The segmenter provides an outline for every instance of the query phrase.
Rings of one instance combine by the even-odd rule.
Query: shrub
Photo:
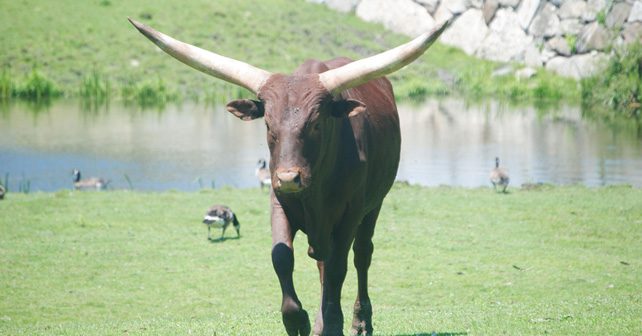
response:
[[[91,75],[85,77],[81,83],[81,87],[79,92],[81,97],[84,99],[90,99],[98,101],[103,101],[109,98],[110,92],[110,85],[109,81],[96,71],[93,71]]]
[[[609,62],[604,72],[593,77],[582,80],[581,87],[582,104],[585,109],[593,113],[611,114],[611,111],[605,111],[605,109],[612,109],[616,114],[639,118],[641,114],[642,86],[642,44],[635,43],[620,49],[616,49],[614,55]]]
[[[34,69],[22,85],[17,88],[17,95],[24,98],[36,101],[49,99],[60,95],[61,92],[52,81],[45,76]]]
[[[6,70],[4,70],[0,75],[0,100],[7,100],[14,96],[15,92],[15,86],[12,79]]]
[[[151,107],[161,107],[170,101],[174,101],[178,98],[178,94],[173,90],[167,87],[163,80],[159,78],[156,82],[151,82],[135,83],[131,82],[123,87],[121,94],[123,98],[126,102],[132,102],[144,108]]]
[[[576,54],[577,48],[576,50],[577,40],[577,36],[573,35],[566,35],[565,38],[568,46],[571,51],[571,54]]]

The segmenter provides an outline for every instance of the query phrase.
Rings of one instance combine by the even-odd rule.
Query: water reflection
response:
[[[509,108],[492,101],[476,106],[467,106],[463,101],[447,99],[439,101],[433,100],[418,107],[401,106],[403,138],[402,155],[403,164],[399,172],[399,178],[424,185],[454,185],[471,186],[488,185],[487,176],[494,163],[495,156],[502,158],[502,165],[509,169],[512,185],[541,182],[560,184],[580,183],[592,186],[625,183],[642,187],[642,142],[637,136],[635,125],[629,127],[617,128],[581,119],[579,107],[562,107],[553,113],[545,115],[538,114],[534,108]]]
[[[72,187],[72,168],[80,168],[85,177],[98,176],[110,179],[112,188],[128,188],[127,175],[134,188],[145,190],[193,190],[214,186],[254,187],[259,185],[254,175],[256,160],[269,157],[265,137],[265,127],[262,121],[243,122],[225,111],[222,104],[213,107],[193,104],[166,107],[163,111],[139,109],[112,104],[109,109],[93,109],[84,113],[77,102],[63,101],[32,114],[23,104],[4,106],[0,119],[0,180],[9,174],[10,188],[16,191],[21,181],[28,180],[32,190],[49,191]],[[492,101],[471,106],[457,99],[428,100],[420,105],[400,105],[403,138],[401,163],[398,179],[425,185],[452,185],[472,187],[488,185],[488,174],[497,155],[510,173],[512,186],[526,182],[581,183],[591,186],[624,183],[642,187],[642,144],[634,128],[616,128],[583,120],[577,107],[564,107],[552,115],[540,115],[532,108],[508,108]]]

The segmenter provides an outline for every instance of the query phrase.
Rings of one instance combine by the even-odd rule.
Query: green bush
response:
[[[590,78],[582,80],[581,85],[581,92],[583,108],[593,114],[612,115],[621,115],[629,117],[640,118],[641,114],[641,108],[640,103],[642,99],[642,44],[636,43],[623,48],[615,49],[615,53],[609,62],[604,72]]]
[[[61,91],[56,86],[53,82],[44,75],[34,69],[26,79],[24,83],[17,88],[17,96],[31,100],[36,101],[49,99],[60,95]]]
[[[96,71],[93,71],[90,75],[85,77],[81,83],[81,87],[79,92],[81,97],[84,99],[88,99],[101,102],[107,100],[110,94],[110,83],[106,78]]]
[[[143,108],[154,107],[162,107],[167,103],[178,99],[178,95],[175,90],[171,89],[165,84],[163,80],[159,78],[154,82],[147,82],[137,83],[131,82],[122,89],[121,94],[122,98],[127,102],[136,104]]]
[[[15,88],[14,82],[6,70],[0,74],[0,101],[3,100],[7,100],[13,97]]]
[[[565,38],[569,48],[571,50],[571,54],[575,54],[577,50],[576,47],[577,40],[577,36],[575,35],[566,35]]]

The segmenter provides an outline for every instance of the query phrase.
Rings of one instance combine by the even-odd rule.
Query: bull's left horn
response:
[[[367,82],[373,79],[381,77],[396,71],[412,62],[424,53],[437,39],[450,23],[450,19],[438,25],[429,32],[423,34],[411,41],[405,44],[373,56],[350,63],[338,68],[324,72],[319,75],[319,79],[326,89],[335,96],[345,90]]]
[[[271,75],[271,73],[243,62],[219,55],[177,40],[129,18],[128,19],[139,31],[164,51],[180,61],[198,70],[231,83],[241,86],[257,94],[261,87]]]

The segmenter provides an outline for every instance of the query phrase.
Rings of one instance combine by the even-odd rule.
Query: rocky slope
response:
[[[441,42],[461,49],[468,54],[495,61],[520,63],[529,68],[544,67],[563,76],[579,79],[596,73],[609,56],[610,50],[614,47],[642,40],[642,0],[307,0],[313,2],[322,3],[333,9],[343,12],[353,12],[359,17],[367,21],[380,23],[390,30],[410,36],[415,36],[432,28],[437,23],[452,18],[453,22],[441,38]]]

